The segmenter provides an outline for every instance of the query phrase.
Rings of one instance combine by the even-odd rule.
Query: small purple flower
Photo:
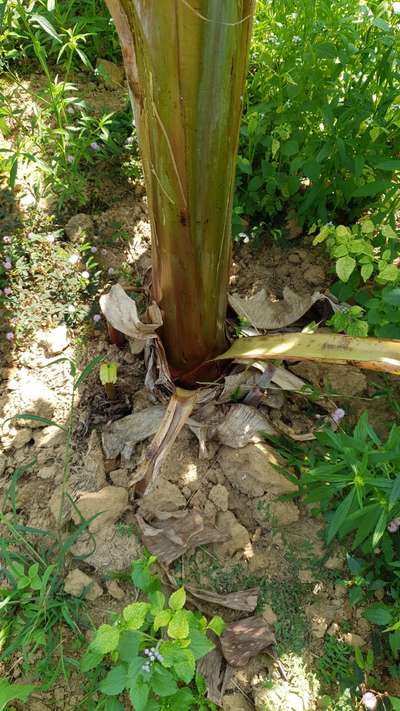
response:
[[[373,693],[369,691],[365,693],[364,693],[362,697],[362,703],[365,709],[369,711],[374,711],[377,707],[378,702],[377,698],[374,693]]]
[[[71,155],[67,155],[66,160],[68,161],[66,162],[73,163],[74,161],[74,157]]]
[[[90,273],[86,270],[85,270],[81,272],[81,276],[86,280],[90,279]]]
[[[11,295],[12,293],[12,289],[10,287],[6,287],[3,289],[3,293],[7,296]]]
[[[6,244],[11,244],[12,240],[11,236],[4,236],[3,238],[3,242]]]
[[[111,266],[108,270],[108,274],[111,275],[114,273],[114,270]]]
[[[102,250],[101,248],[101,253],[103,256],[107,255],[108,251],[107,249],[103,248]]]
[[[94,151],[96,151],[100,150],[100,145],[95,141],[90,144],[90,148]]]
[[[6,334],[6,338],[8,341],[12,341],[14,338],[14,336],[13,332],[7,332]]]
[[[75,113],[74,112],[74,108],[72,106],[68,106],[67,108],[67,112],[71,114]]]
[[[3,266],[6,270],[10,270],[12,269],[12,265],[10,261],[8,260],[7,260],[3,262]]]
[[[101,315],[99,314],[95,314],[93,317],[93,321],[97,323],[98,322],[101,320]],[[145,653],[146,655],[146,651],[145,649]]]
[[[332,415],[332,418],[335,423],[339,423],[345,416],[346,413],[345,412],[342,408],[337,408]]]
[[[92,246],[91,249],[91,253],[95,253],[97,252],[97,248],[96,246]]]
[[[400,525],[400,520],[398,519],[394,519],[388,524],[387,529],[390,533],[396,533]]]

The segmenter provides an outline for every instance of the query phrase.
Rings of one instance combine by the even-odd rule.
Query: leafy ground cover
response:
[[[185,588],[194,585],[222,596],[258,588],[257,611],[274,630],[285,679],[267,654],[251,659],[235,676],[223,697],[225,711],[256,709],[396,709],[400,706],[398,553],[400,530],[398,454],[398,387],[395,378],[366,377],[351,368],[295,365],[288,371],[307,382],[299,393],[271,390],[260,408],[284,436],[273,440],[286,480],[299,488],[293,495],[279,498],[238,476],[242,471],[257,472],[257,445],[249,443],[234,457],[226,443],[212,451],[211,460],[199,461],[193,434],[183,433],[162,475],[170,497],[179,509],[199,509],[210,524],[230,531],[230,543],[203,546],[179,559],[171,569],[179,593],[172,593],[164,577],[153,578],[140,545],[137,518],[122,504],[114,521],[104,522],[105,537],[90,517],[72,518],[78,496],[102,492],[128,500],[128,480],[142,453],[138,446],[129,462],[108,460],[94,442],[109,422],[151,405],[143,388],[143,359],[108,345],[97,298],[112,283],[123,283],[141,310],[145,306],[149,261],[149,227],[135,138],[123,78],[116,34],[102,2],[10,2],[2,8],[0,129],[2,134],[0,350],[3,356],[1,405],[4,421],[29,407],[32,387],[40,390],[39,427],[31,420],[4,422],[1,435],[2,553],[0,707],[44,711],[55,708],[144,709],[214,708],[195,664],[209,650],[206,629],[219,633],[236,618],[232,611],[205,601],[199,613]],[[398,3],[319,2],[301,3],[259,2],[242,124],[233,225],[235,258],[231,287],[243,296],[254,296],[263,287],[272,302],[281,299],[287,286],[300,298],[321,290],[339,303],[333,312],[316,305],[295,327],[313,330],[323,325],[353,335],[399,337],[398,201],[399,137]],[[65,437],[69,437],[67,508],[65,521],[58,518],[60,489],[66,481]],[[109,400],[98,374],[102,362],[112,363],[113,389]],[[49,335],[59,323],[66,325],[56,346]],[[228,403],[242,404],[244,395],[239,386]],[[90,366],[80,383],[77,363]],[[72,422],[70,404],[71,390],[77,394]],[[244,321],[235,324],[238,334],[252,325]],[[94,516],[101,516],[105,503],[100,501]],[[317,439],[300,442],[311,430]],[[335,404],[328,419],[325,403]]]

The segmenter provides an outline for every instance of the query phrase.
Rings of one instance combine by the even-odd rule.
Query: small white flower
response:
[[[82,278],[86,279],[87,281],[90,277],[90,273],[86,270],[82,271],[81,274]]]
[[[76,310],[75,306],[71,304],[69,304],[67,308],[68,312],[71,314],[73,314]]]
[[[55,240],[55,236],[53,234],[49,234],[46,239],[50,243],[54,243]]]
[[[108,274],[111,275],[114,273],[114,270],[111,266],[108,270]]]
[[[70,264],[74,265],[78,263],[80,261],[80,257],[79,254],[74,254],[70,256],[68,260]]]
[[[95,322],[99,322],[101,320],[101,316],[100,314],[97,314],[93,315],[93,321]]]

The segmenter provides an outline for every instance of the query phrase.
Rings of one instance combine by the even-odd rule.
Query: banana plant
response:
[[[163,324],[159,331],[173,379],[185,385],[212,378],[216,366],[222,358],[267,359],[305,359],[357,363],[360,367],[400,372],[400,342],[359,339],[335,335],[286,334],[242,339],[234,343],[227,352],[225,324],[231,251],[231,216],[238,135],[255,0],[106,0],[119,35],[142,159],[152,232],[152,279],[154,299],[161,311]]]

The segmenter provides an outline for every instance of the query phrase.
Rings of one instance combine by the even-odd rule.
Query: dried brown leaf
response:
[[[272,435],[276,433],[267,416],[250,406],[241,404],[231,406],[225,419],[217,428],[217,435],[218,439],[221,443],[233,448],[241,448],[252,442],[256,443],[264,440],[262,433],[265,432]]]
[[[233,667],[242,667],[246,665],[251,658],[272,647],[275,643],[275,635],[272,627],[266,623],[262,617],[258,616],[253,616],[232,623],[226,628],[220,639],[221,648],[224,656],[228,663]]]
[[[191,585],[185,585],[186,589],[191,595],[204,601],[234,610],[238,610],[246,612],[250,612],[254,611],[257,605],[258,598],[260,591],[259,587],[253,588],[223,595],[218,594],[212,591],[205,590]]]
[[[120,285],[118,284],[112,286],[110,292],[100,297],[100,307],[105,317],[112,327],[131,338],[144,341],[150,338],[156,337],[156,331],[162,324],[162,319],[161,312],[157,304],[153,303],[149,310],[149,317],[151,316],[152,322],[148,323],[143,323],[139,318],[135,301],[129,297]]]
[[[150,524],[140,515],[136,516],[141,533],[143,542],[150,552],[157,556],[160,562],[168,564],[180,557],[188,550],[204,544],[226,541],[226,536],[209,524],[205,524],[203,517],[198,511],[192,510],[185,512],[174,512],[157,518]]]
[[[246,298],[241,297],[237,294],[229,296],[229,304],[238,315],[239,317],[247,319],[257,329],[267,330],[283,328],[299,320],[311,307],[314,303],[324,297],[318,292],[311,294],[300,295],[293,291],[289,287],[285,287],[283,291],[283,299],[274,301],[267,297],[264,289],[261,289],[258,293],[253,296]]]

